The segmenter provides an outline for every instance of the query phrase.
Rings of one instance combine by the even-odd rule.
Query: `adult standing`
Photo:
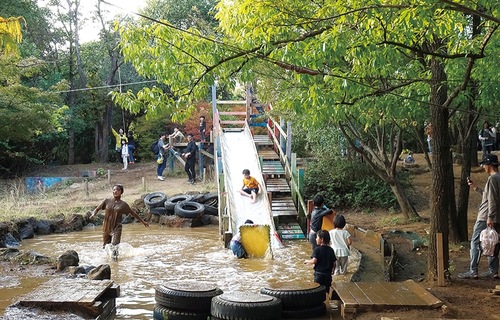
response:
[[[424,131],[427,136],[428,151],[430,155],[431,153],[432,155],[432,148],[431,144],[432,138],[432,133],[433,129],[432,128],[432,124],[430,123],[428,123],[425,127]]]
[[[125,134],[123,129],[121,127],[118,132],[112,127],[111,129],[113,134],[115,138],[115,151],[117,159],[118,162],[122,162],[121,152],[121,148],[122,144],[121,145],[121,140],[125,140],[128,142],[127,136]]]
[[[129,131],[127,135],[128,139],[128,148],[129,162],[130,164],[134,164],[135,163],[135,159],[133,155],[133,153],[135,149],[135,140],[133,136],[133,132],[131,131]]]
[[[171,146],[167,144],[165,144],[164,140],[166,136],[166,133],[162,133],[159,135],[159,139],[157,143],[159,152],[157,160],[158,167],[157,168],[157,179],[164,182],[165,178],[163,176],[163,171],[165,170],[166,166],[167,150],[171,148]]]
[[[122,229],[122,216],[130,214],[135,218],[143,223],[144,227],[149,227],[149,224],[140,217],[136,212],[132,210],[126,202],[120,199],[124,191],[123,185],[115,184],[112,189],[113,197],[104,200],[97,206],[89,217],[89,219],[93,219],[96,214],[101,210],[105,210],[105,214],[103,224],[103,248],[110,243],[114,246],[118,245],[121,241]],[[113,248],[113,258],[117,257],[118,253],[117,249]]]
[[[491,154],[492,149],[493,150],[496,134],[492,130],[490,125],[486,120],[483,125],[483,127],[479,133],[479,139],[481,142],[482,149],[483,155],[483,160],[487,154]]]
[[[205,142],[206,136],[206,126],[205,115],[204,117],[203,115],[199,117],[200,121],[199,127],[200,137],[201,142]]]
[[[472,180],[468,179],[468,185],[474,190],[482,195],[482,198],[470,243],[470,271],[459,274],[459,278],[467,278],[478,279],[478,267],[482,252],[480,240],[480,233],[487,227],[493,227],[498,233],[500,230],[500,220],[499,216],[500,204],[500,175],[498,171],[499,162],[497,156],[493,154],[487,154],[480,163],[484,170],[489,176],[485,185],[484,190],[476,186]],[[491,277],[498,279],[499,257],[498,259],[500,244],[497,243],[494,252],[493,256],[488,256],[489,271],[482,276]]]
[[[316,195],[313,199],[314,207],[311,213],[310,218],[310,231],[308,237],[309,241],[311,244],[313,251],[318,245],[316,241],[317,232],[322,230],[323,217],[334,212],[328,208],[324,204],[324,198],[320,195]]]
[[[195,166],[197,146],[193,139],[193,134],[189,134],[187,135],[188,143],[185,149],[184,148],[181,155],[185,160],[185,170],[188,176],[188,183],[190,184],[194,184],[195,182],[196,177]]]

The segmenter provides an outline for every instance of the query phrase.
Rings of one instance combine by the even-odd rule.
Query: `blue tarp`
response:
[[[47,189],[68,178],[62,177],[27,177],[25,182],[26,186],[28,192],[32,193],[38,191],[38,192],[42,192]]]

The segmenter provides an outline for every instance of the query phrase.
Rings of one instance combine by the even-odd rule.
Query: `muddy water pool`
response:
[[[109,264],[111,268],[112,280],[120,286],[121,294],[117,301],[117,314],[115,319],[152,319],[153,310],[155,303],[155,286],[175,280],[191,280],[208,281],[214,283],[225,292],[241,291],[258,293],[261,288],[283,284],[307,285],[312,283],[313,275],[312,266],[303,264],[304,259],[309,259],[311,248],[306,240],[284,242],[286,247],[274,250],[274,259],[236,259],[230,250],[224,248],[218,234],[218,227],[187,228],[181,229],[152,225],[147,229],[141,224],[124,225],[119,261],[113,261],[102,248],[101,227],[89,228],[81,232],[45,236],[23,241],[20,250],[31,250],[50,257],[55,258],[67,250],[74,250],[79,253],[80,265],[94,265]],[[25,278],[5,279],[7,285],[0,283],[0,316],[9,304],[14,303],[19,295],[28,293],[40,285],[44,279],[31,279],[28,274]]]

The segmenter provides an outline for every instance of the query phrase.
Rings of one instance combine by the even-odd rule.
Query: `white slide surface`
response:
[[[281,246],[277,237],[272,216],[271,209],[260,166],[257,150],[249,128],[247,126],[243,129],[226,129],[221,136],[222,158],[224,177],[224,181],[231,227],[231,231],[235,234],[240,226],[244,224],[245,220],[249,219],[258,225],[269,225],[271,244],[272,248]],[[251,203],[251,199],[240,194],[243,184],[243,176],[242,171],[246,169],[250,170],[250,175],[258,181],[260,186],[259,192],[255,203]]]

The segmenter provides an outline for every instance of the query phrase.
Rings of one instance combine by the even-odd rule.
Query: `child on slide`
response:
[[[247,197],[251,198],[251,203],[255,203],[256,202],[256,198],[259,191],[259,184],[255,178],[251,176],[250,177],[250,172],[248,169],[244,169],[242,173],[243,173],[244,176],[243,181],[243,186],[241,190],[239,190],[240,194]]]

